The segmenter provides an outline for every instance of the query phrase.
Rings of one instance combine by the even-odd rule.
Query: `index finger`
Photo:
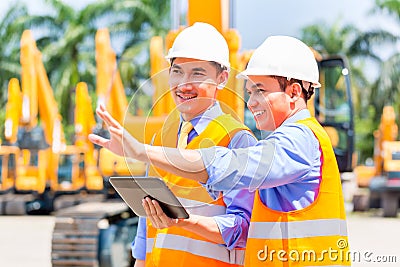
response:
[[[105,108],[100,106],[100,107],[96,109],[96,112],[99,117],[109,126],[111,126],[117,128],[121,128],[121,126],[118,121],[115,120]]]

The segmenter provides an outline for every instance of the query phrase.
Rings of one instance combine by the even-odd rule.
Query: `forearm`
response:
[[[122,127],[118,122],[113,119],[104,108],[97,110],[100,117],[107,122],[108,128],[111,135],[111,139],[107,139],[91,133],[89,136],[90,141],[98,145],[106,148],[118,155],[127,157],[151,164],[157,167],[165,170],[171,173],[187,178],[205,183],[207,180],[208,176],[201,158],[200,153],[194,150],[180,150],[173,148],[151,146],[141,143],[125,130]]]
[[[195,150],[185,150],[173,148],[155,146],[151,146],[145,145],[145,151],[138,156],[138,160],[147,162],[170,173],[204,183],[208,180],[208,175],[202,160],[199,152]]]
[[[184,229],[192,232],[203,237],[212,242],[219,244],[225,244],[217,224],[214,219],[213,217],[208,217],[196,215],[190,215],[190,218],[179,223],[178,226],[184,228]]]
[[[232,190],[223,194],[223,199],[226,206],[226,213],[222,215],[214,216],[214,219],[216,222],[226,245],[228,249],[240,248],[244,248],[246,246],[247,234],[250,222],[251,214],[253,206],[254,198],[254,193],[252,193],[247,190]]]

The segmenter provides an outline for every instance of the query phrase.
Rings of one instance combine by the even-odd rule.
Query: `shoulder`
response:
[[[251,146],[254,146],[257,142],[257,140],[253,134],[248,130],[241,130],[237,132],[236,132],[232,138],[231,137],[231,141],[229,144],[228,148],[243,148]]]
[[[319,149],[319,144],[318,140],[310,128],[302,124],[298,123],[288,123],[281,126],[274,131],[271,135],[266,138],[269,139],[273,139],[281,144],[287,144],[296,147],[314,149],[312,150]]]

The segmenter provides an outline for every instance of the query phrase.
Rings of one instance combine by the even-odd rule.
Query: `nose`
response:
[[[256,107],[258,104],[258,102],[255,97],[254,94],[251,94],[249,97],[248,102],[247,100],[247,105],[249,109]]]
[[[186,79],[185,80],[179,83],[177,87],[178,90],[183,91],[189,91],[193,89],[193,86],[191,82]]]

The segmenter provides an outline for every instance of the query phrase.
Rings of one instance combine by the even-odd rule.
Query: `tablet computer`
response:
[[[145,217],[146,215],[145,211],[142,205],[142,199],[149,197],[158,201],[165,214],[169,217],[175,219],[180,218],[189,219],[189,214],[162,179],[155,177],[110,177],[110,183],[128,206],[129,206],[136,215]]]

